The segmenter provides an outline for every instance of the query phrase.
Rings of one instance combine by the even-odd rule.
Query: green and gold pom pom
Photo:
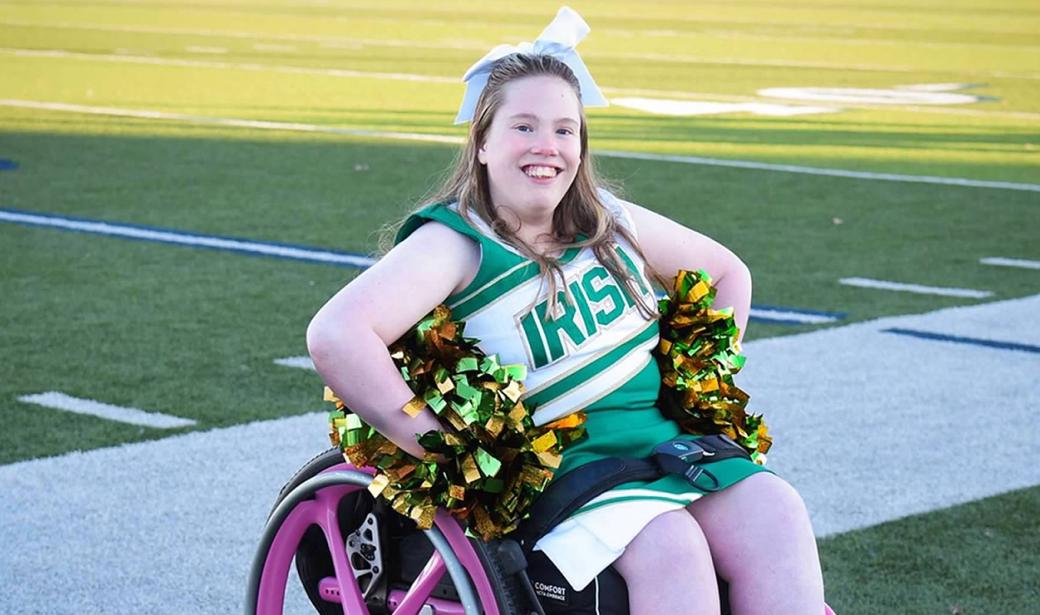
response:
[[[584,435],[584,414],[577,413],[537,428],[521,400],[526,369],[523,365],[500,365],[495,355],[484,355],[474,340],[463,337],[464,322],[452,321],[450,310],[442,304],[390,348],[390,354],[408,385],[436,414],[444,431],[429,431],[417,439],[428,455],[417,460],[378,433],[347,408],[327,387],[325,398],[337,405],[330,415],[330,438],[351,464],[376,468],[377,473],[369,489],[375,497],[384,497],[395,511],[414,520],[421,529],[431,527],[437,507],[443,507],[460,520],[469,521],[470,530],[489,541],[515,529],[539,494],[544,490],[560,463],[563,448]]]
[[[656,356],[661,369],[663,386],[659,402],[663,413],[678,423],[684,431],[694,434],[725,434],[745,448],[757,463],[763,464],[772,441],[761,415],[749,414],[746,409],[749,396],[734,384],[733,377],[744,365],[738,341],[739,330],[734,320],[732,308],[717,310],[711,308],[716,292],[707,273],[702,270],[694,272],[682,270],[675,278],[673,290],[667,298],[660,300],[661,324],[661,341]]]

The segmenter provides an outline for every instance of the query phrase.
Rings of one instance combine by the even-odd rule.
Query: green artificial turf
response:
[[[4,225],[0,227],[0,241],[3,245],[4,295],[0,317],[8,325],[0,329],[0,343],[6,358],[0,365],[0,397],[5,429],[0,431],[0,463],[170,435],[170,430],[148,429],[50,410],[18,401],[18,396],[50,391],[194,419],[201,430],[322,409],[322,384],[316,373],[273,364],[275,359],[306,354],[304,334],[308,320],[329,295],[354,276],[351,270],[265,258],[247,258],[234,254]]]
[[[868,615],[878,613],[898,613],[902,615],[1027,615],[1035,612],[1040,590],[1036,582],[1036,571],[1040,569],[1040,536],[1036,531],[1036,521],[1040,512],[1040,487],[1032,487],[942,510],[898,520],[820,541],[821,560],[824,568],[828,601],[839,615]]]

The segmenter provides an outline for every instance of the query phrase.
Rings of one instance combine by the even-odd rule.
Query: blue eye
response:
[[[522,132],[528,132],[532,131],[532,129],[529,125],[523,124],[516,126],[515,129]]]
[[[558,135],[559,134],[566,135],[571,135],[575,134],[574,130],[569,128],[562,128],[557,130]]]

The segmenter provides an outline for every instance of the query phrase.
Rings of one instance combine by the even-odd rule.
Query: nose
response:
[[[535,137],[530,150],[532,154],[544,156],[550,156],[554,157],[560,155],[555,140],[555,135],[551,132],[541,132]]]

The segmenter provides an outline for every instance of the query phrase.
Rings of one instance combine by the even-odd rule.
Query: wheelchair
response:
[[[438,511],[432,528],[420,531],[412,520],[398,514],[366,491],[374,471],[347,464],[338,449],[330,449],[310,460],[282,487],[264,530],[250,570],[244,612],[248,615],[282,615],[291,566],[295,563],[297,575],[316,613],[323,615],[551,615],[555,613],[596,613],[600,615],[628,615],[627,591],[622,577],[610,566],[580,593],[554,579],[563,579],[540,551],[526,556],[518,543],[508,538],[489,542],[467,536],[462,526],[444,510]],[[730,612],[723,597],[723,614]],[[825,615],[834,615],[828,606]]]

